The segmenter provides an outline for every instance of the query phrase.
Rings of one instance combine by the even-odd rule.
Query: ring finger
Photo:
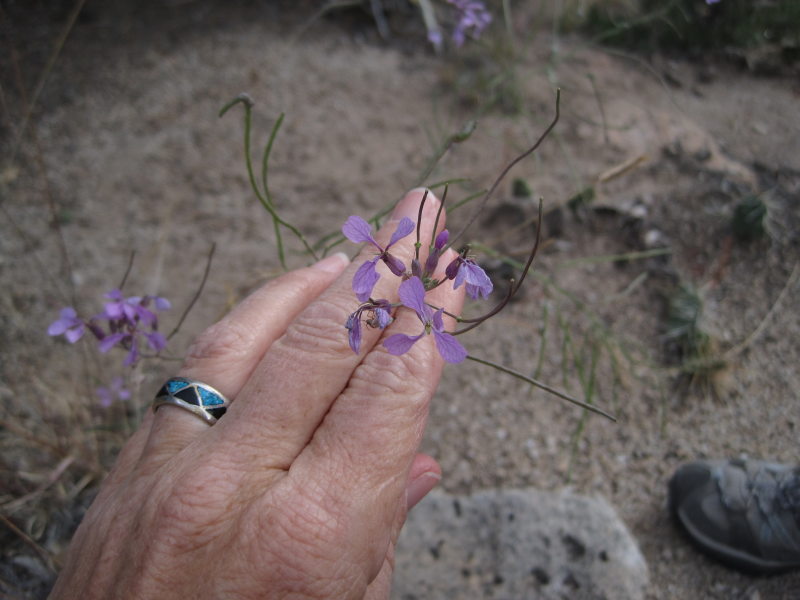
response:
[[[284,333],[288,325],[307,304],[312,301],[333,282],[350,262],[344,254],[336,254],[322,260],[310,267],[290,272],[260,288],[221,320],[198,336],[190,348],[178,377],[199,381],[215,388],[230,400],[233,400],[272,343]],[[157,466],[184,447],[210,426],[200,418],[174,406],[163,405],[156,412],[152,427],[143,451],[143,459]]]

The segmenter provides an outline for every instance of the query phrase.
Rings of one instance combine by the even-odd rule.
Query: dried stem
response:
[[[167,337],[168,340],[178,333],[179,330],[189,313],[201,295],[209,275],[214,253],[215,253],[216,244],[212,243],[207,259],[203,276],[200,284],[192,299],[181,316],[177,324]]]
[[[560,99],[561,91],[557,88],[556,95],[556,101],[555,116],[547,128],[530,148],[515,158],[506,166],[486,193],[479,206],[462,229],[450,242],[449,247],[455,244],[474,223],[483,210],[501,182],[512,168],[535,151],[554,128],[560,117]]]
[[[125,272],[121,281],[118,287],[119,290],[122,291],[126,283],[131,272],[135,257],[137,251],[132,250],[130,254],[128,263]]]
[[[510,280],[509,291],[504,299],[494,308],[483,316],[472,319],[468,319],[458,318],[458,321],[464,323],[471,323],[471,325],[452,333],[458,335],[464,333],[473,329],[488,319],[500,312],[517,292],[525,279],[528,273],[539,248],[541,233],[541,228],[543,213],[543,203],[540,198],[539,207],[539,217],[537,225],[536,238],[534,245],[530,253],[521,275],[518,281]]]

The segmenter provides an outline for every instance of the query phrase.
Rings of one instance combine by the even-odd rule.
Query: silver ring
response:
[[[177,377],[168,380],[156,394],[153,404],[154,413],[160,406],[167,405],[177,406],[188,411],[202,419],[210,425],[215,424],[225,413],[230,403],[218,390],[202,382],[185,378]]]

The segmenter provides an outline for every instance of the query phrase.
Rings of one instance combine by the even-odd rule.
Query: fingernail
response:
[[[341,273],[350,262],[348,256],[342,252],[338,252],[321,260],[312,265],[312,268],[335,274]]]
[[[426,472],[421,475],[409,483],[406,490],[407,506],[409,510],[422,500],[438,483],[441,479],[441,475],[435,472]]]
[[[419,205],[427,190],[428,193],[426,201],[426,206],[438,206],[438,200],[434,194],[429,189],[422,187],[411,189],[396,206],[392,214],[393,219],[399,220],[405,217],[410,218],[416,222],[419,212]]]

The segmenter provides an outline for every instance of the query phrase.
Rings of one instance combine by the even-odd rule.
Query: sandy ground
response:
[[[520,38],[515,76],[524,111],[517,116],[494,111],[482,116],[472,140],[451,150],[427,182],[469,176],[477,187],[488,186],[504,164],[539,135],[553,115],[555,87],[562,88],[562,119],[539,153],[516,170],[546,202],[546,243],[522,299],[463,340],[473,354],[503,362],[581,397],[595,356],[594,401],[618,415],[617,425],[592,416],[583,422],[580,411],[487,368],[469,364],[448,368],[432,408],[423,449],[442,462],[444,489],[457,494],[498,487],[563,488],[608,497],[637,538],[652,570],[649,598],[788,598],[800,596],[800,575],[753,579],[712,564],[688,545],[666,517],[665,482],[678,465],[693,458],[751,456],[796,463],[800,423],[798,287],[784,288],[798,262],[800,167],[799,89],[796,81],[753,78],[728,66],[622,56],[584,45],[582,40],[529,32]],[[95,8],[76,26],[41,96],[32,120],[41,152],[27,135],[15,161],[9,158],[21,114],[8,59],[4,59],[4,141],[0,230],[2,447],[3,515],[57,557],[109,458],[102,453],[126,435],[96,424],[118,422],[124,406],[103,412],[85,393],[105,363],[45,337],[44,329],[71,296],[55,215],[69,255],[78,306],[89,312],[99,309],[100,295],[120,281],[132,249],[138,252],[129,287],[168,295],[176,307],[184,307],[193,294],[212,240],[218,248],[206,290],[171,346],[179,356],[193,335],[279,268],[271,222],[249,192],[242,159],[240,112],[217,119],[219,107],[243,90],[255,98],[254,142],[263,144],[278,113],[287,113],[271,162],[270,181],[279,206],[312,240],[337,229],[349,214],[370,214],[412,187],[438,142],[474,114],[467,93],[453,85],[461,71],[412,43],[381,44],[368,21],[323,21],[296,40],[297,15],[283,16],[275,5],[220,9],[205,1],[143,13]],[[724,351],[748,340],[711,384],[687,385],[675,374],[662,338],[666,300],[678,277],[703,289],[706,324]],[[533,228],[507,229],[535,216],[533,200],[511,199],[508,181],[469,236],[519,259],[531,241]],[[736,201],[750,193],[763,193],[771,209],[773,237],[748,244],[731,242],[728,225]],[[46,575],[31,544],[2,527],[3,581],[12,597],[22,595],[20,581]],[[565,202],[608,170],[638,157],[638,167],[597,187],[593,207],[570,212]],[[148,361],[137,374],[140,403],[175,366],[171,361]],[[22,77],[30,87],[42,62],[42,45],[30,38],[18,45]],[[666,247],[670,255],[619,262],[593,258]],[[467,211],[453,213],[451,223],[465,222]],[[305,260],[293,250],[291,265]],[[469,191],[453,189],[455,200]]]

